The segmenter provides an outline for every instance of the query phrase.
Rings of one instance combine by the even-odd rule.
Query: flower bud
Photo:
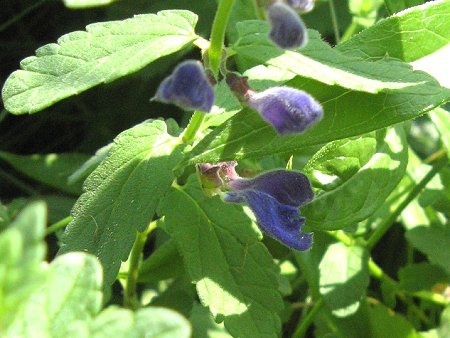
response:
[[[251,95],[249,99],[248,104],[259,112],[264,120],[270,123],[279,134],[283,135],[293,133],[301,133],[322,119],[323,113],[323,108],[312,96],[305,92],[300,90],[288,87],[272,87],[262,92]]]
[[[304,13],[310,12],[314,7],[314,0],[285,0],[286,3],[292,8],[299,13],[303,14]]]
[[[271,26],[271,29],[269,33],[269,37],[278,47],[285,49],[295,49],[305,46],[308,40],[307,31],[303,22],[294,10],[283,2],[275,2],[267,7],[267,16]]]
[[[214,91],[207,78],[205,71],[200,62],[193,60],[187,60],[178,65],[170,76],[165,78],[160,85],[153,99],[161,102],[174,104],[185,110],[200,110],[206,112],[210,111],[214,102]]]

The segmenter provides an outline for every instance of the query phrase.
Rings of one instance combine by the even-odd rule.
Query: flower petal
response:
[[[225,201],[238,203],[245,201],[256,216],[258,226],[264,233],[291,248],[298,250],[308,250],[312,245],[313,239],[312,234],[301,232],[301,228],[304,223],[304,218],[300,217],[298,210],[292,206],[282,204],[270,195],[260,191],[252,190],[243,190],[243,191],[227,193],[225,197]]]
[[[209,112],[211,109],[214,102],[214,91],[208,80],[204,70],[200,62],[193,60],[187,60],[178,65],[170,76],[164,79],[160,85],[155,95],[154,99],[161,102],[174,104],[185,110],[199,110]]]
[[[250,189],[263,192],[275,198],[279,203],[295,207],[298,207],[312,200],[314,196],[309,180],[304,174],[298,172],[285,170],[277,170],[264,173],[251,179],[236,179],[229,182],[230,188],[237,191]]]

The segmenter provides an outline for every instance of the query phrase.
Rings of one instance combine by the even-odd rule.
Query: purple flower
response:
[[[263,232],[287,246],[297,250],[308,250],[312,245],[313,240],[312,234],[302,232],[301,229],[304,223],[305,219],[301,217],[299,212],[298,207],[312,200],[313,194],[310,184],[306,176],[298,172],[282,170],[278,170],[265,173],[251,179],[238,178],[230,181],[228,185],[232,190],[226,193],[224,198],[226,202],[237,203],[246,203],[251,209],[256,217],[258,226]]]
[[[214,100],[214,91],[208,80],[203,67],[200,62],[193,60],[187,60],[178,65],[170,76],[164,79],[160,85],[153,99],[161,102],[174,104],[185,110],[200,110],[206,112],[211,110]]]
[[[296,12],[287,4],[280,2],[275,2],[267,7],[267,16],[271,26],[271,29],[269,33],[269,37],[278,47],[285,49],[296,49],[302,47],[307,43],[308,39],[306,27]]]
[[[288,87],[273,87],[261,92],[250,95],[248,102],[250,106],[257,110],[265,120],[271,124],[279,134],[283,135],[291,133],[301,133],[319,121],[320,121],[323,115],[323,107],[310,95],[303,91]]]
[[[312,0],[285,0],[286,3],[292,8],[296,11],[300,13],[306,13],[311,11],[314,7],[314,1]]]

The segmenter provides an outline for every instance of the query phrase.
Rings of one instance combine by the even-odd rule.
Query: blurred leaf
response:
[[[364,59],[382,59],[386,57],[397,58],[407,62],[414,61],[437,51],[450,43],[450,2],[446,0],[439,0],[425,3],[424,5],[412,8],[408,10],[380,21],[376,24],[336,47],[338,51],[346,55],[360,57]],[[392,0],[390,3],[394,2],[401,6],[405,1]],[[412,2],[415,0],[411,0],[407,2]],[[440,67],[444,67],[443,63]]]
[[[82,253],[70,253],[65,255],[58,257],[51,263],[46,272],[46,281],[27,301],[20,316],[17,316],[8,331],[8,336],[13,337],[63,337],[68,336],[71,323],[76,320],[87,321],[100,310],[102,298],[101,287],[102,276],[100,264],[95,257]]]
[[[82,190],[80,181],[78,184],[68,184],[68,177],[88,159],[88,155],[74,153],[58,154],[47,154],[43,155],[37,154],[24,156],[0,151],[0,157],[18,171],[31,178],[46,185],[60,190],[73,195],[80,195]]]
[[[268,23],[261,21],[248,21],[237,24],[240,38],[233,48],[236,52],[240,65],[246,69],[263,64],[267,66],[272,73],[277,73],[283,76],[286,81],[297,76],[315,80],[327,85],[337,85],[343,88],[375,94],[381,92],[388,92],[392,90],[403,90],[407,91],[431,80],[422,74],[412,72],[408,65],[394,60],[381,60],[377,62],[368,62],[352,56],[348,56],[333,48],[322,40],[318,32],[308,29],[309,41],[306,47],[296,51],[283,51],[271,43],[267,36],[269,29]],[[256,76],[252,73],[246,73],[251,79]],[[268,72],[261,70],[262,74],[259,79]]]
[[[369,313],[371,325],[371,337],[374,338],[398,337],[407,338],[419,338],[420,336],[414,329],[414,327],[402,316],[394,312],[381,304],[377,304],[369,306]]]
[[[101,83],[109,82],[137,71],[154,61],[164,56],[180,50],[190,44],[197,38],[194,29],[198,16],[188,11],[178,10],[171,11],[162,11],[157,14],[139,15],[127,20],[91,24],[86,27],[87,32],[81,31],[73,32],[63,36],[58,40],[58,44],[48,44],[38,49],[35,56],[24,59],[21,63],[22,70],[14,71],[6,81],[2,91],[2,95],[5,107],[10,112],[16,114],[33,113],[43,109],[67,97],[78,94]]]
[[[40,202],[35,202],[22,210],[12,223],[3,231],[0,234],[0,332],[3,332],[13,320],[17,319],[17,312],[24,301],[43,281],[43,274],[41,268],[41,262],[44,258],[45,252],[44,234],[46,222],[46,208],[44,203]]]
[[[102,6],[110,4],[118,0],[63,0],[64,5],[69,8],[74,9],[78,9],[94,7]]]
[[[225,320],[225,326],[233,336],[248,337],[276,337],[280,331],[281,325],[278,314],[282,306],[276,275],[276,266],[266,249],[259,241],[257,234],[250,220],[242,211],[240,207],[224,203],[218,197],[208,198],[203,194],[194,174],[186,186],[173,188],[161,204],[160,214],[165,216],[165,221],[169,232],[174,238],[192,281],[196,283],[198,295],[203,305],[208,306],[217,321]]]
[[[135,312],[117,307],[110,307],[100,313],[100,314],[90,325],[89,333],[82,337],[91,338],[130,337],[176,338],[186,338],[190,337],[191,330],[189,324],[185,318],[171,310],[163,308],[141,308]],[[80,330],[79,326],[85,324],[81,322],[75,322],[72,327],[74,333]]]
[[[384,0],[384,2],[390,13],[396,13],[408,8],[424,4],[424,0]]]
[[[175,278],[181,275],[184,271],[184,267],[181,255],[179,253],[174,240],[168,240],[156,249],[148,258],[144,260],[140,266],[139,275],[139,281],[142,282],[149,283],[162,280],[169,278]]]
[[[383,0],[349,0],[349,9],[353,17],[353,22],[357,23],[363,27],[368,27],[372,26],[375,22],[377,18],[377,14],[380,7],[383,3]]]
[[[408,150],[402,125],[389,130],[384,139],[377,140],[375,134],[368,134],[358,138],[335,141],[328,144],[316,153],[304,169],[305,173],[311,180],[313,187],[321,189],[313,201],[301,209],[306,218],[306,225],[312,229],[330,230],[343,228],[354,224],[365,219],[385,203],[386,199],[395,188],[404,175],[408,159]]]
[[[345,317],[350,315],[357,311],[359,303],[364,296],[369,283],[369,273],[367,264],[369,256],[367,251],[363,248],[358,246],[348,247],[341,243],[334,243],[329,246],[322,259],[319,266],[320,273],[319,284],[320,291],[325,302],[335,315],[339,317]]]
[[[433,223],[429,226],[417,226],[411,229],[406,232],[406,237],[412,246],[424,253],[432,263],[437,265],[444,269],[450,276],[450,250],[447,248],[450,248],[450,224],[447,223],[444,227]]]
[[[447,155],[450,160],[450,112],[441,108],[437,108],[429,112],[429,115],[436,128],[437,128],[441,136],[442,143],[443,143],[447,151]]]
[[[399,283],[400,288],[408,292],[415,292],[423,290],[431,290],[436,284],[441,283],[450,283],[450,274],[448,277],[442,269],[436,266],[432,265],[428,263],[419,263],[415,264],[409,265],[400,269],[399,274]]]
[[[169,188],[174,178],[172,169],[181,158],[181,153],[179,149],[179,140],[167,134],[164,121],[157,120],[144,122],[120,134],[115,140],[113,146],[104,160],[85,181],[84,187],[85,193],[80,196],[72,211],[73,220],[66,228],[60,253],[71,251],[83,251],[95,254],[101,260],[104,270],[105,285],[111,285],[115,279],[119,269],[121,261],[126,261],[134,241],[137,231],[143,231],[151,221],[160,200]]]

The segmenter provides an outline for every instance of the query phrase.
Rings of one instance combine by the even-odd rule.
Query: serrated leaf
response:
[[[97,150],[95,154],[89,158],[75,171],[69,176],[67,180],[69,184],[73,184],[81,181],[87,177],[104,159],[107,155],[113,144],[110,143]]]
[[[7,331],[7,337],[62,337],[67,336],[67,330],[72,322],[76,320],[88,320],[100,310],[102,298],[101,286],[102,274],[100,265],[95,257],[82,253],[70,253],[56,258],[49,266],[46,272],[46,281],[28,300],[21,312],[21,315],[16,317],[14,322]]]
[[[72,211],[73,221],[69,224],[63,237],[63,243],[59,253],[71,251],[83,251],[95,254],[100,260],[104,268],[105,285],[111,285],[115,279],[119,269],[121,261],[126,261],[136,235],[136,231],[143,231],[151,221],[159,201],[169,188],[174,178],[172,169],[181,158],[179,139],[168,135],[164,121],[157,120],[144,122],[122,133],[115,139],[114,144],[105,159],[86,180],[84,186],[85,193],[80,196]]]
[[[315,80],[327,85],[336,85],[347,89],[375,94],[384,91],[406,89],[416,86],[427,80],[411,71],[410,67],[406,64],[392,60],[382,60],[378,62],[368,62],[352,56],[347,56],[322,41],[318,32],[308,29],[309,39],[308,45],[300,51],[284,51],[278,48],[268,40],[269,25],[262,21],[247,21],[237,25],[241,37],[233,48],[236,52],[241,64],[245,68],[265,64],[272,73],[282,74],[285,80],[291,79],[297,76]],[[245,74],[253,78],[252,71]]]
[[[90,324],[89,333],[82,337],[92,338],[129,337],[175,338],[174,337],[186,338],[190,337],[191,330],[188,322],[182,316],[171,310],[162,308],[146,308],[140,309],[135,312],[112,306],[101,312],[99,316]],[[79,322],[72,325],[72,332],[76,332],[79,325],[84,323]]]
[[[194,28],[198,17],[189,11],[179,10],[166,10],[153,14],[139,15],[127,20],[91,24],[86,27],[86,31],[78,31],[67,34],[58,39],[58,43],[48,44],[38,49],[35,56],[24,59],[21,63],[21,70],[13,72],[6,81],[2,91],[3,101],[6,109],[13,114],[33,113],[43,109],[67,97],[78,94],[96,85],[108,82],[137,71],[157,59],[186,47],[196,39]]]
[[[225,326],[233,336],[246,337],[277,337],[281,328],[279,314],[282,304],[275,272],[276,266],[264,246],[259,242],[257,234],[250,220],[238,206],[226,204],[217,197],[208,199],[201,191],[195,176],[192,176],[187,186],[173,188],[161,205],[160,215],[164,215],[168,229],[176,242],[192,281],[196,283],[197,291],[203,304],[208,307],[217,320],[225,320]]]
[[[414,76],[422,82],[416,86],[401,90],[391,90],[377,95],[355,91],[351,91],[335,86],[330,87],[314,81],[306,81],[298,76],[287,84],[309,92],[322,103],[325,112],[324,117],[320,122],[304,134],[278,136],[271,126],[263,120],[258,113],[246,108],[229,119],[206,136],[194,147],[186,161],[191,164],[206,162],[217,162],[223,160],[235,160],[245,158],[256,158],[274,154],[291,154],[303,149],[339,139],[360,135],[404,121],[417,117],[450,99],[450,90],[444,89],[432,78],[426,74],[415,72]]]
[[[364,296],[369,283],[369,273],[367,264],[369,255],[364,248],[356,246],[348,247],[341,243],[334,243],[329,246],[322,259],[319,266],[320,273],[319,284],[319,290],[322,295],[325,302],[335,315],[339,317],[345,317],[351,315],[358,309],[360,300]]]
[[[450,3],[446,0],[428,2],[423,5],[411,8],[388,18],[380,21],[369,29],[367,29],[343,43],[338,45],[336,49],[347,55],[356,56],[366,59],[383,58],[387,56],[397,58],[409,62],[419,59],[440,49],[450,43]]]
[[[369,216],[385,203],[386,199],[397,186],[405,173],[408,160],[408,149],[405,134],[401,126],[389,130],[384,139],[377,141],[375,134],[366,135],[358,138],[335,141],[326,145],[314,155],[305,168],[305,172],[311,179],[313,186],[321,189],[313,201],[302,208],[302,213],[306,218],[306,225],[312,229],[330,230],[339,229],[356,224]]]
[[[430,262],[439,266],[444,269],[450,276],[450,252],[448,249],[450,246],[450,223],[443,226],[436,224],[432,224],[429,226],[417,226],[411,229],[406,232],[406,237],[411,244],[413,246],[428,256]]]
[[[16,313],[27,297],[42,283],[43,277],[40,266],[45,254],[44,234],[46,222],[46,208],[44,203],[40,202],[36,202],[26,207],[4,231],[0,233],[0,332],[3,332],[6,327],[14,320]]]
[[[74,153],[60,154],[37,154],[24,156],[5,152],[0,152],[0,158],[10,164],[14,169],[35,180],[49,186],[74,195],[78,195],[81,194],[81,182],[74,184],[68,184],[68,177],[88,159],[88,155]]]

